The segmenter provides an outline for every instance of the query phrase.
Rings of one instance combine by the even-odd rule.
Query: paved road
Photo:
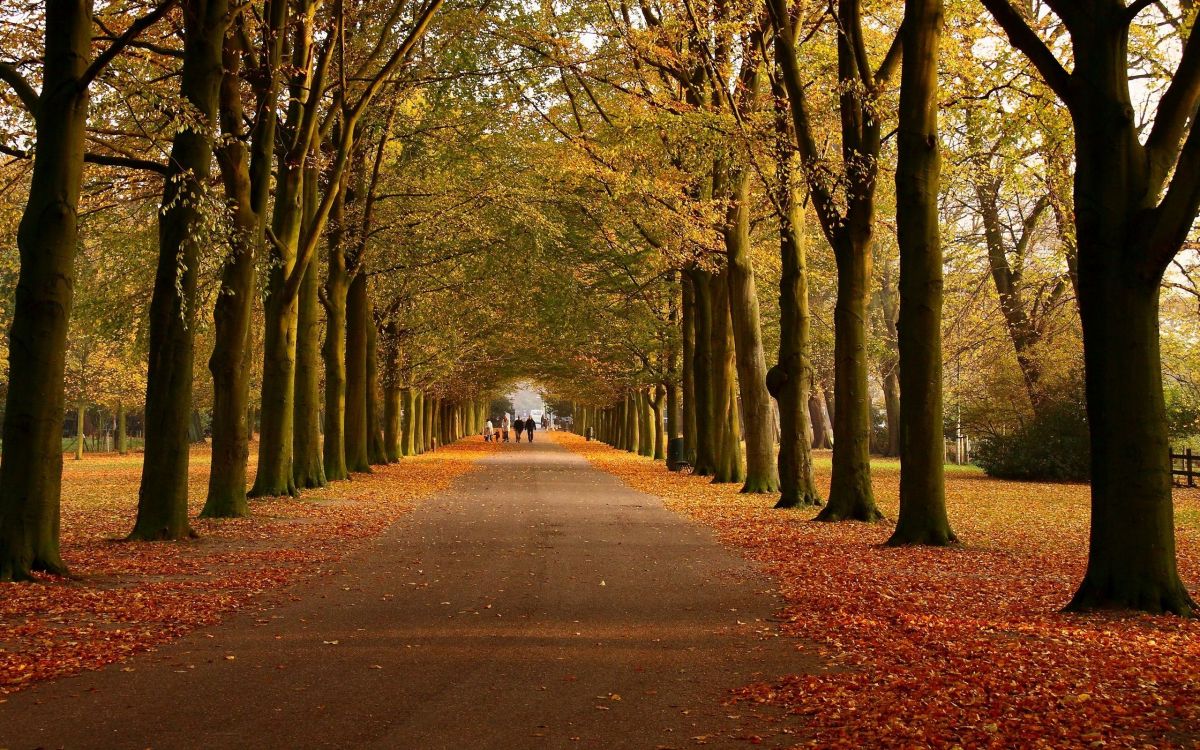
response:
[[[297,586],[289,603],[235,617],[119,665],[16,693],[0,706],[0,748],[343,748],[446,749],[751,747],[753,734],[767,747],[786,747],[803,735],[795,718],[766,713],[769,723],[752,718],[759,708],[724,704],[730,687],[815,667],[790,639],[759,635],[777,603],[768,583],[698,528],[546,439],[491,457],[446,492],[424,503],[369,547],[345,560],[339,573]]]

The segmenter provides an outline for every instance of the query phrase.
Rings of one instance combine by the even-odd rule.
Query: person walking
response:
[[[505,412],[500,422],[500,431],[502,435],[503,442],[509,442],[509,438],[510,422],[508,413]]]
[[[492,421],[488,419],[485,424],[484,431],[484,436],[485,442],[492,442],[494,433],[494,429]]]
[[[518,417],[514,422],[515,439],[517,443],[521,442],[521,436],[524,429],[524,421]]]
[[[525,421],[528,439],[528,442],[532,443],[534,438],[534,433],[536,426],[536,421],[531,416]]]

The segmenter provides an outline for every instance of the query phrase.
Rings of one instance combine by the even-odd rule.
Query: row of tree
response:
[[[663,3],[622,10],[611,22],[640,66],[625,95],[673,112],[725,118],[718,142],[693,163],[676,151],[674,167],[692,172],[691,197],[715,205],[719,246],[699,249],[691,237],[654,235],[633,219],[645,242],[673,254],[682,273],[682,414],[667,419],[672,433],[681,432],[696,472],[753,492],[782,490],[780,505],[820,504],[812,479],[807,403],[812,381],[807,275],[798,194],[802,188],[836,261],[836,302],[833,313],[833,476],[819,520],[878,520],[870,479],[871,402],[867,352],[877,207],[887,139],[894,136],[895,234],[899,259],[897,316],[884,313],[897,338],[898,413],[894,430],[901,462],[900,512],[891,544],[943,544],[956,541],[945,512],[942,314],[945,258],[940,235],[948,212],[941,208],[938,82],[963,74],[941,51],[945,4],[907,1],[902,20],[889,16],[889,7],[850,0],[816,7],[793,3],[686,5]],[[984,6],[1013,49],[1024,55],[1021,84],[1064,112],[1074,153],[1061,151],[1062,139],[1024,140],[968,108],[954,137],[964,138],[974,171],[970,178],[999,305],[1033,409],[1048,396],[1036,350],[1049,336],[1046,322],[1068,291],[1078,298],[1091,452],[1092,528],[1088,571],[1071,605],[1075,609],[1119,607],[1190,614],[1195,607],[1175,568],[1173,516],[1159,339],[1159,296],[1164,276],[1192,236],[1200,195],[1200,177],[1190,162],[1200,154],[1200,137],[1191,126],[1200,98],[1200,43],[1192,32],[1195,11],[1191,4],[984,0]],[[751,213],[748,185],[757,172],[779,230],[779,360],[766,371],[748,242]],[[1005,174],[977,168],[997,156],[1005,137],[1025,145],[1048,189],[1015,225],[999,216]],[[1019,265],[1047,213],[1057,221],[1069,271],[1030,302]],[[642,387],[599,406],[593,421],[610,442],[646,453],[646,394]],[[958,53],[999,59],[1005,40],[991,32],[962,32],[978,11],[956,3]],[[1133,84],[1142,66],[1143,22],[1152,29],[1160,87],[1148,95]],[[767,392],[779,401],[781,440],[777,479]],[[822,62],[833,72],[828,95],[811,87]],[[765,136],[755,117],[775,124],[774,149],[759,149]],[[600,112],[604,124],[571,137],[601,143],[600,130],[615,119]],[[833,59],[801,50],[819,44],[824,33]],[[988,79],[954,85],[964,98]],[[677,133],[664,127],[658,135],[665,142]]]
[[[696,472],[779,497],[780,507],[819,506],[821,520],[879,520],[870,477],[871,434],[882,427],[904,470],[894,544],[954,542],[942,490],[946,386],[962,423],[1033,413],[1068,378],[1075,351],[1085,369],[1094,495],[1091,565],[1074,605],[1190,612],[1193,605],[1175,569],[1157,302],[1164,278],[1180,300],[1195,283],[1184,261],[1200,196],[1193,118],[1200,95],[1200,61],[1191,2],[984,0],[990,24],[969,0],[715,2],[412,4],[396,0],[112,1],[96,12],[90,2],[49,2],[43,12],[4,7],[4,191],[0,219],[17,234],[0,494],[0,578],[64,570],[57,545],[64,369],[76,332],[111,343],[130,383],[144,379],[146,457],[134,539],[169,539],[187,535],[188,424],[197,408],[211,410],[213,459],[205,515],[244,515],[248,497],[294,494],[478,428],[478,404],[520,376],[543,381],[609,440],[661,458],[669,437],[681,437]],[[832,490],[821,499],[813,479],[811,446],[833,444]],[[262,415],[254,484],[247,489],[251,410]],[[1172,339],[1177,372],[1188,378],[1186,337]],[[90,313],[71,319],[76,295]]]

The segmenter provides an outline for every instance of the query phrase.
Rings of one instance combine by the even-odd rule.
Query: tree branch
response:
[[[1188,120],[1194,118],[1200,98],[1200,35],[1193,29],[1186,42],[1178,67],[1160,101],[1155,114],[1153,127],[1146,141],[1146,145],[1152,173],[1151,179],[1154,195],[1158,194],[1158,188],[1166,179],[1177,158]]]
[[[1010,0],[980,0],[1005,32],[1013,46],[1022,51],[1039,72],[1045,82],[1069,108],[1074,98],[1070,84],[1071,76],[1033,29],[1028,22],[1012,4]]]
[[[86,88],[121,51],[133,41],[144,31],[155,23],[167,13],[174,5],[176,0],[166,0],[148,14],[134,21],[125,32],[118,37],[100,54],[94,59],[81,77],[79,84],[82,88]]]
[[[16,67],[8,63],[0,62],[0,80],[9,84],[31,116],[37,119],[39,99],[38,93]]]
[[[1160,0],[1137,0],[1126,8],[1125,18],[1127,23],[1131,23],[1141,11]]]
[[[1174,258],[1186,240],[1195,222],[1200,206],[1200,127],[1193,126],[1182,148],[1171,183],[1159,206],[1147,211],[1152,233],[1149,245],[1150,261],[1155,272],[1161,274]]]
[[[889,49],[874,76],[873,87],[877,90],[886,85],[900,64],[903,50],[902,35],[898,32],[893,39]]]
[[[167,165],[148,160],[132,157],[93,153],[89,152],[84,155],[84,162],[101,165],[119,167],[148,171],[165,176],[168,171]],[[32,153],[23,150],[0,144],[0,153],[20,159],[32,159]]]

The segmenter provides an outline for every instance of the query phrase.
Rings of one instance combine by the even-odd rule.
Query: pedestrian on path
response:
[[[521,436],[524,429],[524,421],[518,417],[514,422],[515,439],[517,443],[521,442]]]
[[[502,438],[505,443],[509,442],[510,421],[508,413],[506,411],[500,422],[500,430],[502,434]]]
[[[536,426],[535,420],[531,417],[525,421],[527,432],[529,442],[532,443],[534,438],[534,433]]]
[[[492,421],[488,419],[485,424],[484,433],[483,431],[485,442],[492,442],[494,433],[494,429]]]

